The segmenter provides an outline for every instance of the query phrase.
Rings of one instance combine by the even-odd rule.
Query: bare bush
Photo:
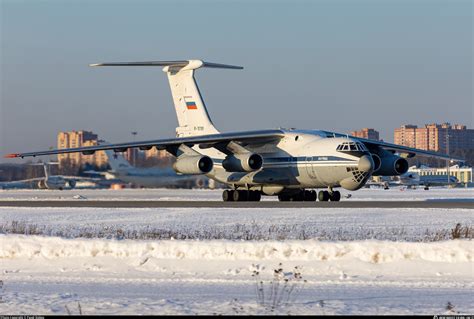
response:
[[[80,302],[78,302],[77,305],[78,313],[79,315],[83,315],[82,310],[82,308]],[[68,315],[72,315],[72,313],[70,309],[69,309],[67,305],[65,305],[66,313],[67,311]]]
[[[267,311],[273,312],[278,309],[289,305],[294,301],[297,295],[303,288],[307,280],[303,280],[300,270],[298,266],[294,267],[293,272],[284,272],[281,262],[278,268],[274,269],[272,278],[269,282],[261,278],[261,272],[265,269],[257,265],[253,265],[254,269],[252,275],[255,279],[256,303]]]

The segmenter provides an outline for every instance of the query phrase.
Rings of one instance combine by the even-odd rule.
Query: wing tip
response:
[[[89,64],[90,67],[95,67],[103,65],[100,63],[92,63],[94,64]]]
[[[20,154],[14,153],[10,153],[12,154],[8,154],[3,157],[5,158],[16,158],[21,157]]]

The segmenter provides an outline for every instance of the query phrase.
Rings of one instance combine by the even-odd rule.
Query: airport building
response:
[[[352,131],[350,134],[355,137],[368,139],[375,140],[379,141],[379,132],[375,130],[372,128],[364,128],[359,131]]]
[[[372,128],[364,128],[359,131],[353,131],[352,130],[351,135],[356,137],[365,138],[371,140],[379,141],[380,139],[380,133]]]
[[[447,123],[442,124],[427,124],[423,127],[419,128],[415,125],[402,125],[401,127],[394,130],[394,143],[400,145],[426,150],[446,153],[448,148],[450,152],[461,149],[463,150],[474,149],[474,129],[467,129],[465,125],[458,125],[460,124],[451,125]]]
[[[458,183],[469,184],[473,184],[473,167],[461,167],[458,165],[454,165],[449,168],[449,175],[457,178]],[[420,177],[425,176],[445,176],[447,181],[448,171],[447,167],[441,168],[432,168],[423,166],[419,168],[411,167],[409,170],[410,172],[417,173]]]
[[[68,148],[85,147],[98,145],[98,136],[92,132],[80,130],[82,131],[59,132],[57,136],[57,145],[58,149]],[[107,165],[108,161],[105,152],[99,151],[91,155],[84,155],[81,153],[58,154],[58,160],[60,169],[65,165],[69,165],[73,167],[79,167],[87,163],[99,166]]]
[[[154,147],[149,150],[145,151],[145,158],[148,159],[152,158],[157,159],[165,159],[172,156],[165,150],[158,150]]]

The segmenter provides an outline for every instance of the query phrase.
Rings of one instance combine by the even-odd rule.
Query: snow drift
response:
[[[263,242],[253,241],[179,241],[175,240],[157,241],[115,240],[93,239],[66,239],[55,237],[27,236],[19,235],[0,235],[0,259],[31,258],[43,258],[50,259],[80,257],[96,257],[135,258],[151,257],[162,259],[219,260],[293,260],[310,261],[357,260],[370,263],[387,263],[405,260],[416,260],[449,263],[472,262],[474,253],[472,242],[468,240],[456,240],[428,243],[417,243],[382,241],[373,240],[349,242],[320,242],[315,240],[297,241],[267,241]]]

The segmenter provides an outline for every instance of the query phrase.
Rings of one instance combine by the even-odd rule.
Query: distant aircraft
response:
[[[388,190],[392,186],[405,186],[408,188],[415,188],[418,186],[423,186],[425,190],[429,190],[429,186],[444,186],[448,185],[447,176],[431,175],[427,175],[421,176],[415,172],[408,171],[404,174],[397,176],[384,176],[378,181],[371,181],[367,182],[366,186],[376,185]],[[455,176],[450,176],[449,184],[453,185],[459,182]]]
[[[44,177],[35,178],[23,180],[7,182],[0,182],[0,189],[25,188],[53,189],[63,190],[68,187],[72,189],[76,186],[76,181],[81,178],[71,177],[67,177],[56,175],[50,175],[49,169],[49,165],[56,164],[58,163],[43,163],[39,164],[31,164],[34,165],[42,165],[44,169]]]
[[[315,201],[317,197],[321,201],[339,201],[342,195],[334,188],[341,187],[350,190],[357,190],[364,186],[372,175],[390,176],[405,174],[409,166],[406,157],[412,157],[418,154],[446,159],[451,159],[446,155],[383,142],[359,138],[329,131],[313,130],[277,129],[224,133],[220,133],[213,125],[194,78],[195,70],[200,68],[243,69],[243,67],[205,62],[198,60],[176,61],[126,62],[93,64],[90,66],[141,66],[162,67],[168,78],[179,125],[176,129],[176,137],[164,139],[25,153],[8,154],[8,158],[21,158],[35,156],[81,152],[86,155],[101,150],[125,151],[129,148],[150,149],[154,147],[160,150],[165,150],[177,158],[173,167],[176,172],[183,174],[203,174],[214,180],[228,185],[232,188],[223,192],[223,201],[259,201],[262,195],[277,195],[280,201]],[[304,67],[300,61],[294,61],[296,67]],[[327,188],[316,193],[312,188]],[[271,116],[271,108],[267,112]],[[319,114],[324,117],[324,111]]]
[[[109,149],[105,150],[111,170],[107,172],[115,178],[127,183],[131,183],[138,186],[155,188],[162,187],[205,187],[207,178],[203,176],[178,175],[172,168],[157,168],[159,167],[143,168],[134,167],[120,154]]]

